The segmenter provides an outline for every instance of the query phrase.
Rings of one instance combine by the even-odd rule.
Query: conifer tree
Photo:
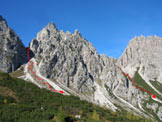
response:
[[[96,121],[99,121],[100,119],[98,113],[97,114],[96,110],[93,111],[92,119]]]

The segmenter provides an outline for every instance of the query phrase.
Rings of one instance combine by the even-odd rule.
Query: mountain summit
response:
[[[0,17],[0,70],[6,72],[12,72],[14,71],[19,67],[25,62],[28,60],[26,60],[27,56],[25,47],[22,42],[16,34],[12,29],[8,27],[6,20],[1,16]]]

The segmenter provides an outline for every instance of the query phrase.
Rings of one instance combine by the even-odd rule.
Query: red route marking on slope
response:
[[[34,65],[34,62],[31,62],[30,59],[29,50],[29,46],[27,49],[27,54],[29,63],[30,63],[27,67],[31,72],[34,76],[36,78],[41,81],[43,82],[40,84],[47,84],[49,89],[50,89],[50,91],[58,92],[62,94],[65,92],[63,91],[61,91],[52,89],[51,85],[47,82],[44,82],[44,80],[36,75],[36,71],[35,73],[32,68],[30,67]]]
[[[149,91],[140,87],[138,87],[130,76],[121,70],[121,69],[118,65],[118,67],[122,72],[122,73],[130,79],[136,88],[137,88],[148,93],[153,97],[151,98],[156,98],[155,94],[153,94]]]

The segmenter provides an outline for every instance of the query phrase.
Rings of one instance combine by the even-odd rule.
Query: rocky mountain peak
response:
[[[36,38],[30,44],[30,49],[34,52],[36,60],[42,60],[40,66],[40,73],[45,76],[52,79],[56,79],[63,84],[69,87],[71,87],[80,91],[86,91],[91,88],[93,84],[94,78],[98,77],[99,73],[101,73],[101,67],[100,63],[101,59],[100,59],[98,54],[92,44],[90,43],[82,37],[77,29],[74,34],[68,31],[64,33],[63,31],[51,32],[51,30],[55,29],[53,25],[49,24],[43,29],[38,34]],[[48,31],[49,29],[50,27],[50,31]],[[59,71],[57,72],[54,71]]]
[[[7,24],[5,19],[1,16],[0,17],[0,22],[5,22]]]
[[[50,31],[58,31],[57,27],[56,26],[53,22],[51,22],[44,28],[47,29]]]
[[[162,77],[158,71],[161,70],[162,70],[161,65],[162,65],[161,61],[162,59],[160,55],[162,51],[162,38],[161,38],[157,36],[147,36],[149,37],[139,36],[141,37],[136,37],[132,39],[125,50],[122,55],[119,59],[118,61],[125,69],[125,70],[133,75],[138,67],[139,67],[140,72],[142,70],[144,75],[145,73],[145,77],[147,77],[147,79],[152,80],[155,78],[157,78],[159,82],[160,81],[162,80]],[[151,69],[151,70],[148,69],[152,68]],[[141,69],[145,69],[143,70]]]
[[[75,29],[75,31],[73,35],[76,36],[82,37],[82,36],[78,29]]]
[[[0,17],[0,32],[5,31],[3,32],[7,31],[8,26],[6,21],[1,15]]]
[[[77,29],[75,29],[74,34],[75,35],[80,34],[79,30]]]
[[[26,51],[25,47],[19,38],[16,34],[12,29],[8,27],[6,20],[1,16],[0,19],[0,70],[4,71],[5,72],[11,72],[15,70],[21,65],[25,62],[27,61],[26,59],[27,55],[26,57]]]
[[[47,26],[42,29],[37,35],[37,38],[36,38],[39,42],[39,40],[46,41],[50,39],[50,38],[55,36],[59,34],[59,32],[57,28],[54,23],[50,22]]]
[[[118,63],[124,72],[128,73],[131,77],[140,77],[140,79],[136,79],[138,83],[142,84],[141,86],[141,87],[146,89],[151,88],[154,93],[158,93],[158,99],[161,99],[162,94],[161,91],[162,77],[161,73],[162,69],[162,58],[161,54],[162,50],[162,38],[159,37],[155,35],[156,36],[148,36],[146,37],[142,36],[133,38],[129,43],[122,55],[118,60]],[[162,120],[162,115],[160,111],[161,111],[159,106],[159,110],[158,108],[153,107],[153,109],[157,109],[158,110],[160,114],[155,113],[159,116],[160,120]],[[155,101],[151,103],[155,105]],[[149,108],[149,104],[145,107]],[[146,83],[147,87],[144,85],[142,85]],[[154,84],[158,84],[157,86]],[[159,87],[159,88],[157,87],[158,85]]]

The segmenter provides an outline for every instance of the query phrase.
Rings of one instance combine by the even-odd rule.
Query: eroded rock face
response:
[[[138,66],[141,73],[145,79],[155,81],[155,80],[162,83],[162,74],[161,76],[162,68],[162,55],[161,57],[162,49],[162,38],[161,38],[157,36],[150,36],[146,38],[143,36],[139,36],[141,37],[136,37],[131,40],[126,49],[121,56],[118,61],[121,66],[128,72],[132,75],[133,75],[137,68]]]
[[[82,37],[80,33],[79,33],[77,29],[73,35],[69,32],[64,33],[63,31],[59,31],[53,23],[49,23],[42,31],[38,33],[36,39],[32,40],[30,44],[30,48],[34,53],[36,58],[41,61],[40,64],[40,72],[45,76],[51,79],[57,79],[57,82],[60,82],[64,84],[69,87],[71,87],[80,91],[86,91],[92,87],[93,85],[94,80],[98,77],[102,70],[102,61],[100,57],[95,49],[92,45],[91,43],[90,43]]]
[[[158,94],[157,98],[159,101],[160,102],[156,102],[154,99],[151,103],[153,105],[149,105],[151,104],[146,102],[148,102],[149,100],[147,96],[147,100],[141,100],[144,101],[148,104],[146,104],[145,108],[146,107],[151,110],[161,119],[161,108],[158,109],[158,106],[160,106],[162,101],[162,92],[160,88],[161,88],[162,84],[162,55],[162,38],[161,38],[157,36],[148,36],[147,38],[143,36],[139,36],[141,37],[136,37],[131,40],[122,55],[118,60],[118,65],[120,65],[124,71],[130,75],[131,77],[135,77],[135,72],[139,71],[137,72],[144,81],[137,81],[140,82],[144,82],[154,91],[153,94],[156,93]],[[148,90],[146,86],[145,88],[147,90]]]
[[[10,72],[14,71],[25,62],[27,61],[26,58],[26,54],[27,56],[26,51],[25,46],[24,46],[19,38],[16,34],[12,29],[8,27],[7,22],[2,18],[4,17],[0,16],[0,70],[6,72]]]

